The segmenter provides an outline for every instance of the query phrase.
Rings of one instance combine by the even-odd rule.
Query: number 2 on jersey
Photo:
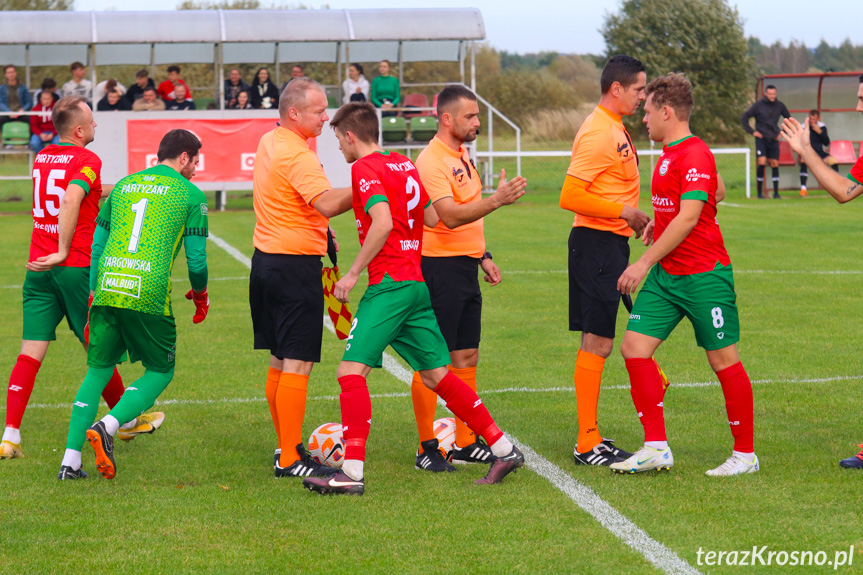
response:
[[[135,213],[135,217],[127,251],[130,253],[135,253],[137,252],[143,225],[144,218],[148,202],[148,198],[144,198],[130,206],[131,211]]]
[[[409,200],[407,206],[408,214],[419,204],[420,196],[420,185],[412,176],[408,176],[406,184],[406,192],[409,196]],[[410,217],[408,221],[410,229],[413,229],[414,220]]]

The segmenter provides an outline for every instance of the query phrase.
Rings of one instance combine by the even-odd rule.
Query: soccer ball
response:
[[[436,420],[433,425],[433,430],[439,443],[439,448],[446,458],[452,450],[456,439],[456,426],[454,418],[447,417]]]
[[[314,430],[310,436],[308,442],[308,446],[311,457],[314,461],[320,464],[335,468],[341,468],[344,459],[345,449],[341,424],[337,423],[325,423]]]

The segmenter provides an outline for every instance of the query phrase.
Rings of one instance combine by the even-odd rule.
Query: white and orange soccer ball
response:
[[[308,447],[310,455],[315,462],[335,468],[341,468],[344,458],[345,452],[342,428],[341,424],[337,423],[325,423],[314,430],[310,436],[308,442]]]
[[[456,426],[454,418],[450,417],[446,417],[434,421],[433,430],[439,443],[439,448],[446,458],[453,449],[456,437]]]

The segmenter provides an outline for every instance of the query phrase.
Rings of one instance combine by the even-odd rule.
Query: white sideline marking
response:
[[[518,443],[519,447],[525,454],[527,466],[552,483],[580,507],[589,513],[602,525],[626,544],[643,555],[653,565],[669,574],[696,574],[701,573],[675,553],[651,537],[598,496],[589,488],[567,475],[562,469],[540,456],[526,445],[519,442],[510,436],[512,441]],[[383,352],[382,366],[395,377],[410,386],[414,372],[402,366],[392,355]],[[210,233],[210,239],[247,267],[251,268],[251,260],[224,241]],[[325,314],[324,323],[328,330],[335,332],[332,323]],[[438,397],[438,403],[443,404],[442,398]]]

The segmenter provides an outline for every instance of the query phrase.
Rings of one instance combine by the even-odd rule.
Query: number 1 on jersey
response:
[[[127,251],[130,253],[136,253],[137,251],[142,229],[146,209],[148,202],[148,198],[144,198],[130,206],[131,211],[136,214]]]

